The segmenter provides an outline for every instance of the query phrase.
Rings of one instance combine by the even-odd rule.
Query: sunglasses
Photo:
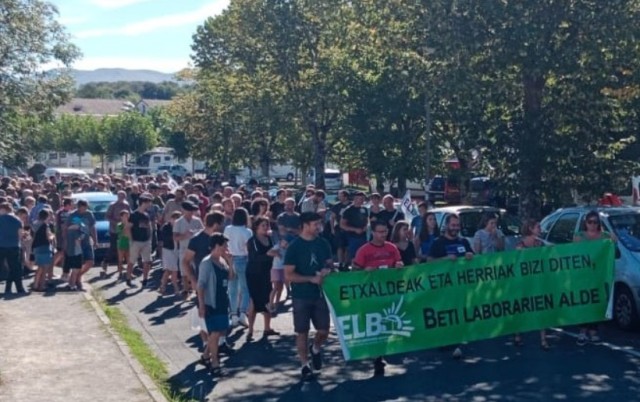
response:
[[[591,220],[587,220],[587,223],[590,224],[597,224],[599,223],[598,220],[593,220],[589,219]]]

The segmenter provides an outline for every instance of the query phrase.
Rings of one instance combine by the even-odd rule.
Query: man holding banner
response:
[[[333,265],[331,247],[328,241],[319,235],[323,225],[321,216],[314,212],[305,212],[300,215],[302,229],[300,235],[289,246],[286,252],[284,263],[285,274],[286,278],[291,284],[294,330],[296,334],[296,347],[302,366],[301,373],[303,381],[313,378],[313,371],[309,364],[309,354],[311,355],[313,370],[320,370],[322,366],[321,348],[328,337],[330,325],[330,315],[328,306],[320,287],[325,276],[329,274]],[[317,331],[313,341],[308,347],[308,337],[311,321]]]
[[[431,247],[429,252],[428,261],[447,259],[455,260],[459,257],[463,257],[468,260],[472,259],[474,255],[473,251],[469,243],[466,239],[459,236],[460,226],[460,221],[458,216],[454,214],[450,214],[445,217],[445,229],[444,234],[436,239]],[[453,356],[456,360],[462,357],[462,351],[459,345],[453,350]]]
[[[393,243],[386,241],[388,230],[385,221],[375,221],[371,223],[372,240],[361,247],[357,252],[353,262],[353,266],[354,270],[374,271],[379,269],[396,268],[400,268],[404,267],[399,250]],[[374,360],[374,375],[384,375],[386,363],[382,355]]]

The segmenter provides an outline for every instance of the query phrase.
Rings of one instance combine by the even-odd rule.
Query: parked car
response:
[[[459,204],[461,201],[461,194],[459,185],[457,179],[450,177],[446,178],[442,176],[436,176],[430,180],[427,186],[428,201],[432,204],[440,203],[449,204]]]
[[[47,168],[44,172],[44,177],[48,178],[52,176],[56,176],[58,173],[62,178],[68,177],[79,178],[83,180],[90,180],[89,175],[84,171],[80,169],[72,168],[66,168],[53,167]]]
[[[89,205],[89,210],[93,213],[96,220],[97,242],[95,246],[95,256],[97,260],[103,258],[110,246],[109,222],[106,218],[106,213],[107,209],[111,203],[117,200],[117,196],[108,192],[93,192],[89,193],[77,193],[72,195],[74,202],[82,199],[87,201]]]
[[[152,174],[161,174],[165,172],[169,173],[171,177],[176,178],[183,178],[191,173],[184,166],[180,165],[162,165],[157,168]]]
[[[447,215],[456,214],[460,217],[460,222],[461,226],[460,235],[465,237],[473,248],[473,237],[476,231],[480,229],[479,225],[482,218],[485,213],[494,213],[498,218],[498,228],[502,231],[505,236],[505,250],[513,250],[521,237],[520,235],[521,221],[517,216],[508,214],[506,210],[487,206],[449,206],[431,209],[430,212],[434,212],[439,229],[444,229],[444,222]]]
[[[324,175],[325,177],[325,190],[337,190],[342,188],[343,184],[342,174],[340,170],[327,168]],[[316,180],[315,169],[311,168],[306,178],[305,184],[315,184]]]
[[[598,212],[605,229],[617,236],[615,263],[613,319],[617,326],[626,330],[636,327],[640,322],[639,314],[640,308],[640,237],[640,207],[571,207],[557,210],[542,220],[541,227],[543,239],[552,244],[562,244],[572,242],[575,234],[580,230],[587,214],[594,209]]]

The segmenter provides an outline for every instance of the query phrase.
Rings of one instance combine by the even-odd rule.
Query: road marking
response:
[[[616,351],[620,351],[631,355],[640,358],[640,351],[638,351],[629,346],[620,346],[607,342],[601,341],[593,345],[600,346],[604,346],[612,350]],[[561,328],[551,328],[551,330],[568,335],[569,336],[577,339],[579,336],[579,334],[574,332],[568,331]]]

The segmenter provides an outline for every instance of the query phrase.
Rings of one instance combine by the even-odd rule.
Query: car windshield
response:
[[[466,211],[459,214],[461,222],[461,235],[465,237],[473,237],[476,231],[480,229],[479,225],[483,215],[486,212],[478,211]],[[502,231],[505,236],[512,236],[520,234],[521,221],[517,216],[502,213],[498,219],[498,228]],[[494,212],[498,215],[498,210]]]
[[[614,232],[624,247],[631,251],[640,251],[640,213],[628,213],[630,214],[611,215],[608,220]]]
[[[93,212],[96,221],[102,221],[106,220],[106,212],[108,208],[112,201],[90,201],[89,204],[89,210]]]

